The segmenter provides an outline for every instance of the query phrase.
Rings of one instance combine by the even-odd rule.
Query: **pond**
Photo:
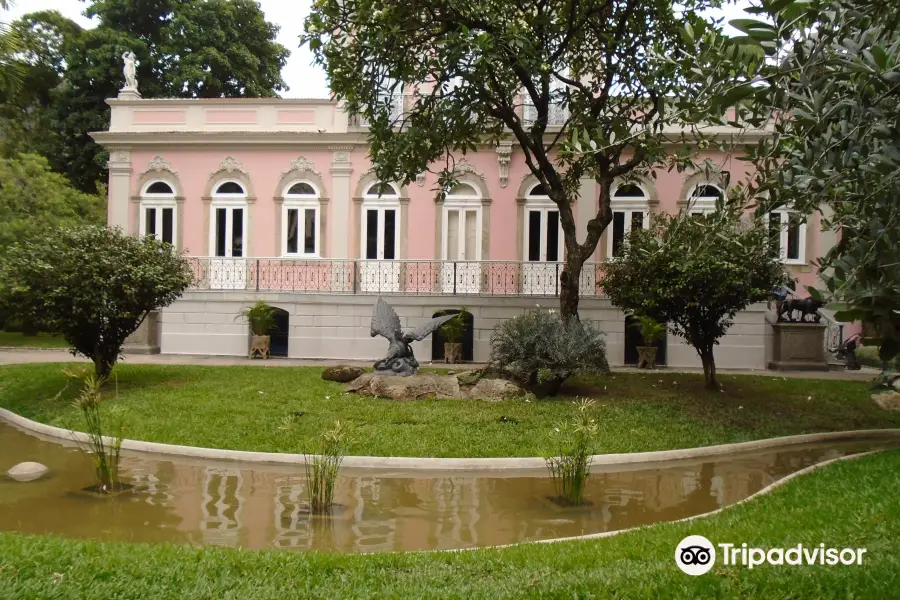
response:
[[[554,493],[550,478],[498,473],[434,473],[344,470],[336,485],[335,502],[339,505],[331,517],[310,517],[306,512],[306,483],[302,467],[271,466],[189,459],[158,459],[147,454],[123,453],[123,480],[135,487],[116,497],[98,498],[81,490],[93,483],[91,465],[76,447],[42,439],[0,423],[0,474],[23,460],[47,464],[51,474],[37,482],[19,483],[0,475],[0,530],[110,541],[163,542],[262,549],[321,550],[352,552],[469,548],[612,531],[706,513],[741,500],[790,473],[828,459],[883,447],[880,443],[833,443],[826,445],[802,445],[703,460],[607,467],[589,477],[586,494],[590,506],[564,509],[548,499]]]

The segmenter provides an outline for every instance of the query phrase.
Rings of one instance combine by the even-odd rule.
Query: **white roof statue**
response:
[[[133,91],[137,92],[138,86],[136,74],[136,57],[134,53],[130,51],[127,51],[121,56],[124,61],[124,66],[123,70],[126,84],[123,90]]]

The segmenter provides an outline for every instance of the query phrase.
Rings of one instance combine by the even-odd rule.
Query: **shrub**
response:
[[[743,205],[739,197],[734,197],[710,214],[694,216],[688,209],[676,216],[658,215],[653,218],[651,229],[633,229],[622,248],[621,256],[606,264],[602,288],[615,306],[639,314],[649,315],[668,324],[669,330],[685,339],[696,351],[701,359],[707,389],[718,389],[713,348],[734,322],[735,315],[752,303],[768,299],[775,285],[785,280],[784,268],[778,258],[771,253],[770,232],[760,220],[743,217]]]
[[[305,464],[310,512],[314,514],[324,514],[330,512],[333,501],[334,487],[339,469],[345,455],[348,441],[346,428],[340,421],[336,421],[334,427],[324,432],[314,455],[307,455]]]
[[[169,244],[150,237],[137,238],[125,235],[119,230],[96,226],[73,227],[48,228],[39,235],[11,246],[5,253],[0,253],[0,303],[15,317],[40,326],[41,330],[59,332],[70,345],[74,354],[80,354],[94,361],[96,377],[100,380],[106,379],[120,355],[122,346],[127,337],[136,331],[148,314],[174,302],[193,280],[184,256]]]
[[[462,338],[466,329],[466,318],[469,314],[463,306],[455,317],[441,325],[440,331],[447,343],[458,343]]]
[[[252,334],[258,336],[264,336],[276,326],[275,316],[276,310],[263,300],[258,300],[253,306],[243,309],[238,318],[243,317],[248,321]]]
[[[555,311],[538,309],[502,322],[495,328],[491,338],[491,366],[510,375],[537,395],[554,395],[566,379],[578,373],[608,371],[603,333],[596,329],[590,321],[573,319],[566,324]]]
[[[642,343],[646,346],[651,346],[663,338],[666,331],[666,325],[658,322],[651,317],[644,315],[635,315],[636,321],[631,326],[639,330],[642,337]]]
[[[554,483],[557,501],[572,505],[585,504],[584,491],[595,449],[595,440],[599,427],[590,413],[594,404],[592,400],[583,399],[577,403],[577,411],[575,417],[569,421],[555,424],[550,433],[550,451],[544,459]]]

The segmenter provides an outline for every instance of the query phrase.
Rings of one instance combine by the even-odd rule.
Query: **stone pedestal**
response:
[[[768,364],[769,369],[780,370],[828,371],[828,367],[824,347],[824,338],[826,326],[820,323],[795,323],[786,322],[772,324],[774,331],[773,342],[773,360]]]
[[[160,354],[159,316],[159,312],[150,312],[138,329],[130,336],[126,340],[123,346],[123,353],[128,354]]]

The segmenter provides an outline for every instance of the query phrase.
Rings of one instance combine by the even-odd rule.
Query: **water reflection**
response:
[[[833,447],[797,446],[790,450],[749,454],[712,462],[698,462],[598,473],[589,478],[586,494],[591,506],[562,509],[547,498],[553,494],[551,482],[545,478],[453,475],[406,478],[387,474],[339,478],[335,491],[336,511],[328,517],[309,516],[306,503],[306,482],[303,470],[185,460],[153,461],[136,455],[123,457],[124,480],[136,485],[133,491],[114,498],[97,499],[78,491],[92,482],[89,464],[77,450],[37,439],[0,424],[0,472],[26,459],[45,463],[51,468],[52,477],[24,485],[0,478],[0,529],[110,540],[166,541],[235,547],[298,550],[328,549],[355,552],[475,547],[615,530],[704,513],[737,502],[789,473],[829,458],[868,449],[873,445],[845,444]]]

